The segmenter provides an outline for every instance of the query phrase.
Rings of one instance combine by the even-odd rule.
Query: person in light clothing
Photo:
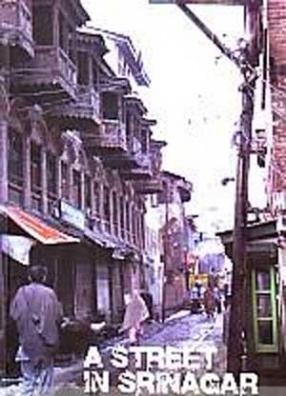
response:
[[[143,333],[142,323],[150,316],[147,306],[143,299],[137,290],[135,290],[132,295],[131,299],[127,305],[122,325],[120,331],[124,332],[125,330],[128,334],[130,344],[136,344],[138,341],[138,336]]]

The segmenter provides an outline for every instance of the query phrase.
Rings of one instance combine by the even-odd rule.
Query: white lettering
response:
[[[90,346],[86,357],[84,361],[84,368],[89,368],[91,365],[94,366],[101,368],[103,367],[103,365],[100,353],[99,352],[98,347],[94,346]]]
[[[166,347],[166,356],[165,367],[170,370],[174,370],[182,368],[182,352],[181,350],[175,347],[170,346]]]
[[[219,395],[220,393],[220,386],[219,388],[220,379],[218,375],[214,373],[207,373],[200,378],[200,387],[203,393],[205,393],[207,395]]]
[[[128,352],[126,348],[122,346],[118,346],[113,348],[111,353],[111,357],[110,361],[113,366],[113,367],[120,368],[126,368],[128,365]]]
[[[136,375],[131,372],[127,370],[119,375],[119,381],[118,390],[122,393],[134,393],[136,390]]]
[[[150,372],[146,371],[138,371],[137,374],[137,390],[144,389],[146,389],[150,395],[155,393],[155,381],[154,374]]]
[[[196,378],[194,373],[188,372],[187,372],[184,378],[181,390],[181,394],[186,394],[190,392],[192,392],[192,394],[199,395],[201,394]]]
[[[257,395],[259,394],[258,387],[258,378],[257,374],[253,373],[241,373],[240,376],[240,393],[241,395],[245,395],[251,393],[251,395]],[[251,389],[250,393],[246,390]]]
[[[237,384],[233,374],[231,373],[225,373],[222,380],[221,389],[221,394],[224,395],[228,393],[229,392],[233,395],[238,395],[239,393]]]
[[[84,393],[95,393],[99,391],[100,392],[109,394],[109,383],[110,385],[109,376],[109,372],[105,371],[101,373],[94,371],[85,369],[83,374],[85,385]]]

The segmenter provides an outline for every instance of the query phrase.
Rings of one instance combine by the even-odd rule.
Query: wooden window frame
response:
[[[255,353],[277,353],[279,348],[278,337],[277,305],[276,292],[276,284],[275,279],[276,277],[275,268],[272,266],[267,268],[256,268],[252,270],[251,275],[251,288],[252,302],[253,312],[252,323],[253,327],[254,337]],[[258,321],[267,321],[272,320],[273,343],[269,344],[265,344],[259,343],[258,330]],[[257,311],[258,311],[257,300],[257,295],[270,295],[271,301],[271,307],[272,315],[270,316],[258,318]],[[270,279],[270,289],[266,290],[262,290],[258,291],[256,287],[256,277],[257,273],[269,271]]]
[[[70,190],[69,171],[69,163],[62,160],[61,163],[61,181],[60,179],[61,187],[61,198],[68,202],[70,201]]]
[[[82,192],[82,184],[81,171],[76,169],[72,169],[72,203],[77,209],[81,210],[82,206],[82,195],[81,190]]]
[[[42,144],[41,144],[36,141],[32,140],[31,142],[30,161],[31,183],[31,201],[32,207],[34,210],[41,211],[42,209],[42,196],[43,192],[42,169],[42,151],[43,147]],[[35,151],[33,154],[33,149],[39,150],[38,151],[37,155],[39,155],[38,162],[38,163],[34,161],[34,157]],[[35,164],[38,168],[39,167],[38,171],[38,175],[36,175],[36,168],[34,171],[33,168]],[[39,184],[32,179],[34,179],[33,175],[35,175],[35,177],[39,179]]]
[[[11,130],[9,127],[9,133],[8,137],[9,145],[9,150],[10,154],[8,157],[8,181],[9,199],[10,201],[10,194],[11,196],[13,191],[15,193],[19,196],[19,200],[22,204],[23,203],[24,195],[24,176],[25,176],[23,171],[24,167],[24,158],[25,154],[24,145],[24,140],[22,135],[16,131],[11,128]],[[10,147],[11,141],[13,138],[13,136],[20,139],[21,144],[20,163],[20,170],[22,171],[22,175],[11,172],[11,152]],[[13,198],[11,201],[14,202]]]

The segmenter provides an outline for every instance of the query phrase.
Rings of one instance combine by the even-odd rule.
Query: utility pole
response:
[[[247,236],[246,238],[247,222],[248,198],[248,180],[251,146],[251,135],[253,112],[253,100],[256,76],[254,69],[256,48],[255,43],[256,37],[253,20],[256,17],[259,10],[259,1],[255,0],[250,0],[246,1],[244,6],[245,20],[245,31],[250,33],[250,38],[248,43],[240,52],[238,56],[228,49],[220,40],[194,13],[187,5],[178,0],[177,5],[184,13],[217,47],[221,52],[238,66],[244,79],[241,89],[242,95],[242,111],[240,119],[241,137],[237,163],[236,182],[235,211],[233,237],[233,265],[232,298],[230,309],[230,330],[228,340],[228,371],[234,373],[235,377],[239,375],[240,371],[245,370],[247,365],[246,359],[247,355],[246,345],[247,320],[246,301],[247,295],[246,248]]]
[[[228,351],[228,370],[238,376],[240,371],[247,371],[247,292],[248,286],[247,281],[248,277],[246,264],[247,224],[248,202],[248,180],[250,160],[252,132],[252,124],[254,105],[254,94],[256,75],[254,71],[254,67],[256,63],[256,48],[255,41],[257,38],[253,28],[253,20],[258,14],[259,10],[258,2],[254,0],[249,0],[245,6],[245,31],[250,34],[248,45],[245,49],[243,56],[244,65],[241,69],[244,80],[242,87],[242,110],[240,122],[240,128],[241,136],[237,161],[236,188],[235,211],[233,238],[233,263],[232,298],[229,327],[231,330],[229,334]]]
[[[163,254],[164,258],[163,267],[163,280],[162,301],[162,320],[163,324],[165,322],[166,314],[166,283],[167,271],[169,260],[169,255],[170,251],[169,246],[169,187],[168,182],[169,184],[168,178],[164,183],[165,206],[165,225],[163,233]]]

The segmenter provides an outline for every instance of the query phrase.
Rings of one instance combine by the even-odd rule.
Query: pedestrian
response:
[[[127,331],[130,344],[133,345],[138,343],[138,338],[143,332],[142,324],[150,315],[146,304],[141,296],[137,290],[133,291],[131,299],[127,305],[126,308],[122,325],[120,331]]]
[[[222,311],[221,294],[220,289],[216,286],[215,288],[214,286],[214,290],[213,288],[216,304],[217,313],[220,314]]]
[[[31,396],[35,394],[42,396],[49,396],[53,395],[53,368],[54,356],[58,346],[59,340],[59,328],[62,316],[62,309],[55,293],[51,288],[44,285],[46,280],[47,272],[46,268],[42,266],[36,265],[28,268],[28,276],[29,284],[19,288],[10,306],[10,315],[16,323],[19,339],[19,347],[16,356],[16,361],[20,362],[23,379],[21,396]]]
[[[212,288],[210,287],[208,287],[204,294],[204,303],[205,311],[206,313],[208,318],[210,318],[214,319],[214,315],[216,306],[216,301],[214,292]]]

